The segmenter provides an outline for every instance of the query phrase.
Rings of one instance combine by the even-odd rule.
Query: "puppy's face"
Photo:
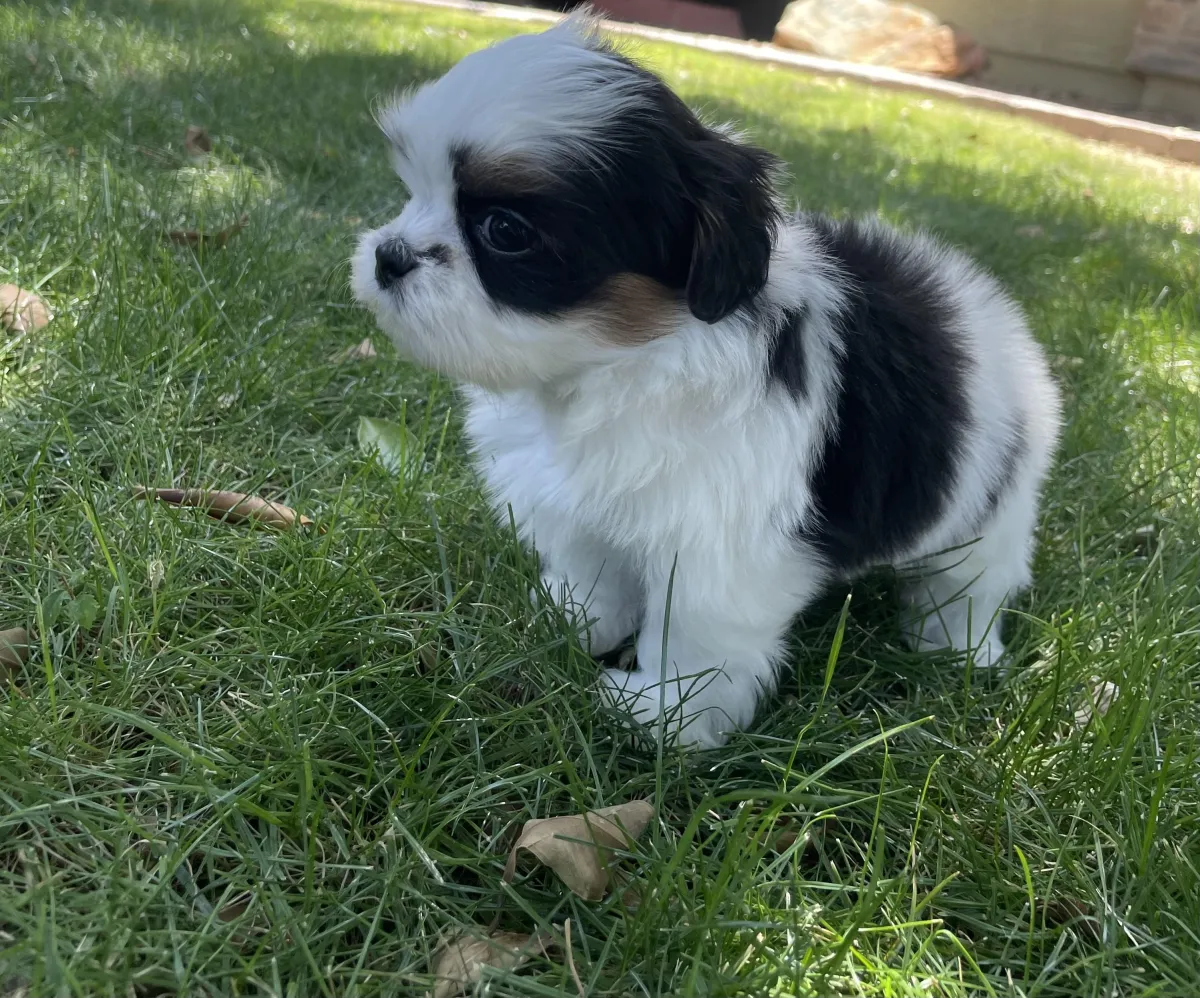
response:
[[[772,190],[772,157],[704,126],[660,80],[606,48],[580,21],[569,21],[543,34],[519,36],[465,58],[447,75],[383,111],[380,121],[411,199],[395,219],[362,237],[353,260],[353,289],[404,353],[457,379],[501,391],[549,382],[610,357],[612,353],[676,331],[689,315],[713,323],[748,302],[765,283],[778,212]]]

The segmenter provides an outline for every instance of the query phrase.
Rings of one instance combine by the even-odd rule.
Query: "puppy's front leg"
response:
[[[534,545],[542,562],[542,583],[553,599],[578,626],[590,652],[594,655],[602,655],[616,648],[637,629],[641,617],[642,597],[640,581],[622,552],[555,519],[543,517],[535,525]]]
[[[819,582],[797,571],[796,558],[780,551],[773,557],[759,549],[732,556],[727,552],[702,553],[679,559],[674,565],[662,565],[647,581],[646,617],[637,645],[638,666],[633,672],[606,669],[602,681],[615,701],[640,721],[651,725],[664,709],[668,736],[676,735],[681,744],[699,749],[722,746],[729,734],[750,724],[761,692],[774,689],[776,664],[783,650],[783,638],[795,613],[811,598]],[[668,614],[668,587],[672,592]]]

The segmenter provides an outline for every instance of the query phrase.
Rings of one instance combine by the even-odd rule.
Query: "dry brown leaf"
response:
[[[187,127],[184,140],[184,149],[188,156],[195,158],[201,158],[211,151],[212,147],[211,140],[206,130],[201,126],[192,124]]]
[[[0,631],[0,668],[17,671],[28,657],[30,652],[30,639],[27,631],[23,628],[19,627]]]
[[[353,361],[367,360],[377,358],[377,352],[369,336],[356,345],[334,354],[329,359],[335,363],[345,363]]]
[[[197,230],[172,230],[167,233],[168,238],[176,244],[196,246],[207,245],[223,246],[248,224],[248,216],[243,213],[236,222],[214,232],[208,232]]]
[[[486,936],[467,930],[451,937],[440,949],[434,965],[434,975],[437,979],[431,998],[446,998],[463,993],[472,985],[480,981],[485,967],[512,970],[520,966],[536,953],[546,954],[551,940],[542,934],[532,935],[522,933],[496,932]]]
[[[240,899],[223,906],[217,912],[217,917],[220,922],[229,922],[238,918],[246,912],[250,906],[251,900],[251,895],[243,895]]]
[[[1076,898],[1068,897],[1058,897],[1045,900],[1038,906],[1043,909],[1047,923],[1057,926],[1072,924],[1080,933],[1095,941],[1101,939],[1100,923],[1089,906]]]
[[[174,505],[200,508],[211,517],[233,523],[238,523],[251,519],[282,529],[288,529],[298,524],[303,527],[311,526],[314,522],[307,517],[302,516],[289,506],[258,497],[235,492],[198,489],[157,489],[135,486],[134,499],[146,499],[155,498]]]
[[[43,327],[49,323],[53,316],[43,299],[33,292],[22,289],[15,285],[6,283],[0,285],[0,325],[19,333],[29,332]]]
[[[1028,238],[1037,238],[1044,235],[1044,228],[1039,225],[1029,225],[1016,228],[1016,235]]]
[[[504,875],[506,881],[512,880],[519,851],[526,850],[555,872],[571,891],[587,900],[597,900],[603,897],[608,887],[610,876],[608,866],[611,850],[627,848],[645,829],[655,813],[650,801],[639,800],[577,815],[527,821],[508,858]]]

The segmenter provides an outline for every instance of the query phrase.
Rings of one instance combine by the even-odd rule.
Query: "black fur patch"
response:
[[[805,216],[802,221],[814,230],[818,244],[844,274],[849,301],[834,323],[845,352],[838,365],[841,386],[833,425],[812,484],[820,518],[804,535],[838,571],[849,574],[896,556],[939,517],[953,488],[958,457],[970,420],[963,375],[969,360],[951,332],[955,308],[937,281],[933,265],[899,239],[890,239],[854,222],[837,222],[817,216]],[[780,367],[771,373],[787,384],[788,367]]]
[[[802,338],[806,315],[806,309],[786,310],[771,342],[768,359],[770,377],[784,384],[796,399],[805,399],[808,394],[806,359],[804,354]]]
[[[513,175],[512,164],[489,165],[470,149],[458,149],[455,160],[459,221],[482,283],[494,301],[527,312],[553,316],[583,301],[615,274],[630,273],[648,277],[685,297],[693,315],[712,323],[751,301],[765,283],[780,213],[772,195],[777,160],[763,150],[735,142],[706,127],[659,78],[614,55],[612,74],[634,78],[645,100],[614,123],[597,128],[591,139],[600,155],[595,161],[577,162],[565,148],[560,162],[536,164],[551,179],[534,184]],[[538,250],[518,258],[498,256],[481,237],[481,224],[494,207],[516,211],[542,233]]]

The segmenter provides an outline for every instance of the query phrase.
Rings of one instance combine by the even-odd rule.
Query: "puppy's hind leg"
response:
[[[949,649],[972,656],[977,666],[997,666],[1006,652],[1000,635],[1002,615],[1007,602],[1030,583],[1030,565],[1037,506],[1014,495],[991,516],[977,540],[937,555],[912,568],[915,576],[902,590],[905,635],[915,650]]]

